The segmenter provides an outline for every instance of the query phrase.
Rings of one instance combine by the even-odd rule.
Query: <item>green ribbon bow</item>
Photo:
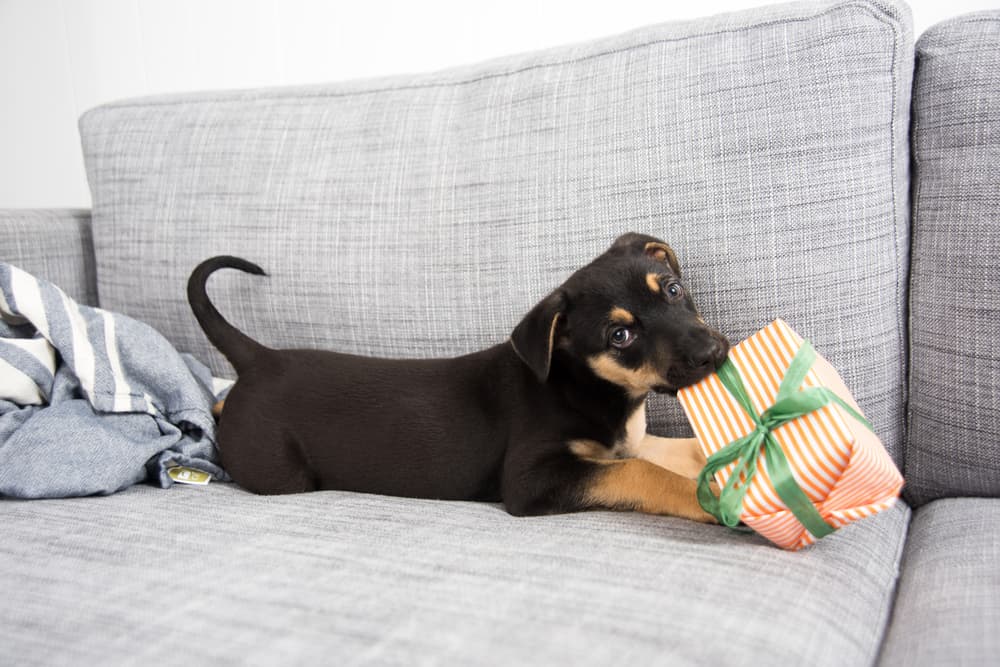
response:
[[[727,359],[717,372],[718,378],[755,424],[755,429],[745,436],[733,441],[709,457],[698,478],[697,496],[702,508],[728,527],[737,527],[742,513],[744,497],[757,471],[757,465],[762,449],[772,483],[779,497],[808,531],[818,539],[831,533],[836,529],[827,523],[794,478],[787,459],[773,432],[782,425],[818,410],[834,402],[871,431],[873,427],[863,416],[825,386],[800,389],[817,355],[809,342],[805,341],[792,361],[780,385],[774,404],[761,414],[757,414],[739,374],[731,360]],[[708,486],[716,472],[735,462],[736,466],[717,498]]]

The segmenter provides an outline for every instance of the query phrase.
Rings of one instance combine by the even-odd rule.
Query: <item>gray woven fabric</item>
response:
[[[920,508],[914,514],[904,553],[903,568],[892,618],[881,660],[881,665],[910,667],[948,665],[984,666],[997,664],[1000,653],[1000,563],[1000,499],[959,498],[939,500]]]
[[[97,305],[97,292],[90,212],[85,210],[61,209],[0,209],[0,261],[16,265],[32,274],[56,284],[72,298],[86,305]]]
[[[783,5],[685,23],[654,26],[616,37],[433,74],[302,88],[171,96],[111,104],[86,113],[80,125],[94,204],[95,243],[102,305],[153,324],[181,349],[207,359],[218,375],[230,372],[199,331],[184,301],[184,282],[197,261],[219,253],[243,255],[271,272],[268,280],[220,273],[209,286],[226,316],[267,345],[316,347],[390,357],[427,357],[469,352],[502,341],[535,302],[628,229],[654,234],[673,243],[686,269],[687,282],[707,319],[738,341],[780,315],[835,363],[892,453],[901,447],[905,397],[904,308],[908,240],[907,168],[912,39],[908,8],[892,2],[820,2]],[[676,404],[657,397],[649,412],[653,432],[680,434],[689,430]]]
[[[605,665],[609,664],[870,665],[874,661],[888,615],[909,512],[905,505],[847,527],[818,546],[794,554],[775,548],[759,537],[677,519],[603,512],[519,520],[494,505],[401,499],[337,492],[278,497],[253,496],[226,484],[204,488],[174,487],[171,491],[138,486],[110,497],[66,501],[0,502],[0,590],[0,640],[6,663],[21,665],[103,664],[283,664]]]
[[[920,37],[914,92],[913,142],[915,163],[913,264],[912,269],[912,359],[910,433],[905,458],[906,493],[911,502],[920,504],[936,497],[961,495],[1000,496],[1000,289],[996,279],[1000,269],[1000,11],[975,14],[938,25]]]

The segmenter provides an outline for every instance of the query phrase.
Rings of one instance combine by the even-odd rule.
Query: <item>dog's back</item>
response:
[[[330,489],[354,490],[402,496],[500,501],[499,475],[507,437],[505,413],[510,410],[509,396],[531,377],[508,344],[453,359],[402,360],[371,358],[318,350],[274,350],[257,343],[227,322],[210,302],[205,288],[209,276],[220,268],[235,268],[258,275],[267,275],[256,265],[234,257],[216,257],[202,263],[191,275],[187,291],[197,318],[208,337],[235,366],[240,377],[228,395],[220,421],[218,438],[223,465],[234,479],[250,491],[268,494]],[[319,443],[302,442],[305,435]]]

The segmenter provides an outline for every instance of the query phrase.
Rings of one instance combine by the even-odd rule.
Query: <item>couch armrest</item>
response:
[[[97,305],[96,273],[91,228],[91,215],[89,210],[73,209],[0,209],[0,261],[13,264],[62,288],[70,297],[88,305]]]

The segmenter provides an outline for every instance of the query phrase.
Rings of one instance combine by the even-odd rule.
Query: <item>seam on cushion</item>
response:
[[[909,386],[908,382],[909,370],[909,289],[904,288],[904,282],[908,284],[909,278],[908,267],[901,267],[899,228],[900,224],[897,185],[896,181],[898,173],[896,145],[899,131],[897,117],[899,110],[899,78],[897,70],[901,33],[898,28],[899,22],[891,19],[881,10],[869,3],[854,5],[845,5],[862,7],[877,20],[889,27],[893,34],[892,51],[889,74],[891,79],[889,131],[890,129],[890,199],[892,214],[892,229],[896,285],[897,304],[896,308],[897,348],[904,353],[902,417],[902,430],[898,453],[900,468],[905,470],[905,457],[908,440],[908,423],[907,414],[909,398]],[[907,137],[910,129],[908,118],[907,127]]]
[[[964,17],[959,17],[936,24],[925,30],[915,42],[915,52],[917,57],[931,55],[926,52],[927,46],[925,42],[949,37],[952,28],[977,24],[1000,23],[1000,11],[995,10],[986,15],[971,15]],[[936,48],[932,43],[931,48]]]
[[[915,42],[913,72],[913,93],[911,97],[910,135],[909,139],[911,167],[910,182],[911,201],[910,212],[910,282],[907,296],[908,314],[909,347],[906,357],[907,367],[906,371],[905,440],[900,459],[902,473],[905,481],[908,475],[907,456],[908,450],[914,445],[910,440],[915,416],[912,410],[911,399],[911,389],[914,378],[915,366],[913,355],[916,348],[913,306],[914,277],[915,273],[913,265],[920,233],[918,229],[918,216],[919,204],[922,199],[921,160],[917,137],[920,131],[920,118],[918,111],[916,92],[922,55],[919,46]],[[911,501],[913,509],[917,507],[916,499],[904,481],[904,497]]]
[[[947,23],[946,25],[966,24],[977,23],[996,23],[1000,22],[1000,16],[987,15],[989,16],[983,16],[975,17],[975,16],[963,18],[959,17],[952,21]]]
[[[337,92],[333,91],[307,93],[279,92],[258,96],[240,97],[241,91],[235,90],[226,96],[168,101],[113,102],[96,107],[84,114],[121,109],[209,104],[232,102],[254,102],[268,100],[337,98],[400,91],[469,85],[537,70],[568,65],[642,49],[661,44],[674,43],[763,28],[775,25],[812,21],[849,8],[860,9],[880,22],[892,26],[896,39],[893,49],[893,67],[895,63],[896,44],[898,33],[895,28],[896,21],[886,16],[885,12],[869,2],[854,2],[837,5],[812,15],[763,21],[738,27],[676,37],[666,37],[624,47],[611,49],[575,58],[531,65],[504,71],[488,73],[470,78],[451,81],[440,81]],[[245,89],[242,94],[250,93],[255,89]],[[573,48],[569,45],[561,48]]]
[[[985,10],[985,11],[964,16],[960,16],[940,22],[928,28],[922,35],[932,34],[936,32],[941,31],[951,26],[981,23],[993,23],[1000,22],[1000,15],[998,15],[998,10]]]
[[[896,304],[897,349],[903,353],[902,386],[902,397],[901,408],[903,412],[900,418],[901,429],[898,456],[900,470],[905,470],[906,450],[909,435],[908,424],[910,353],[909,344],[909,261],[905,268],[901,264],[899,230],[901,224],[912,223],[912,219],[904,221],[899,220],[899,211],[897,187],[897,178],[898,174],[896,145],[899,131],[897,116],[899,112],[898,88],[900,84],[897,69],[901,35],[895,21],[882,20],[892,30],[893,44],[890,67],[891,87],[891,101],[889,127],[890,131],[890,182],[894,260],[894,272],[896,276]],[[907,138],[909,134],[909,122],[907,122]]]
[[[911,179],[910,244],[910,271],[909,288],[906,299],[907,308],[908,348],[906,355],[904,417],[904,440],[900,458],[900,468],[905,481],[908,473],[907,467],[908,449],[914,445],[910,440],[913,427],[914,416],[911,403],[911,387],[914,380],[915,363],[912,357],[916,347],[913,306],[914,272],[912,264],[918,241],[917,217],[918,203],[921,197],[921,184],[917,175],[919,171],[919,165],[916,155],[915,143],[911,140]],[[915,132],[916,126],[911,124],[911,130]],[[908,488],[905,494],[909,497]]]
[[[1000,23],[1000,10],[988,16],[981,16],[971,15],[964,18],[960,17],[934,25],[924,31],[914,45],[914,51],[916,58],[928,58],[945,57],[967,53],[967,51],[956,51],[954,39],[956,36],[953,28],[959,28],[974,25],[990,23]],[[983,40],[977,40],[978,45]],[[935,51],[938,53],[931,53],[927,51]]]
[[[943,46],[946,50],[939,55],[947,57],[956,53],[951,47],[955,44],[949,44],[950,38],[954,37],[954,28],[980,24],[991,24],[1000,23],[1000,11],[994,10],[958,17],[938,23],[924,31],[915,42],[915,59],[936,57],[938,54],[929,53],[928,50],[938,50]],[[944,39],[944,44],[938,46],[934,42]]]

